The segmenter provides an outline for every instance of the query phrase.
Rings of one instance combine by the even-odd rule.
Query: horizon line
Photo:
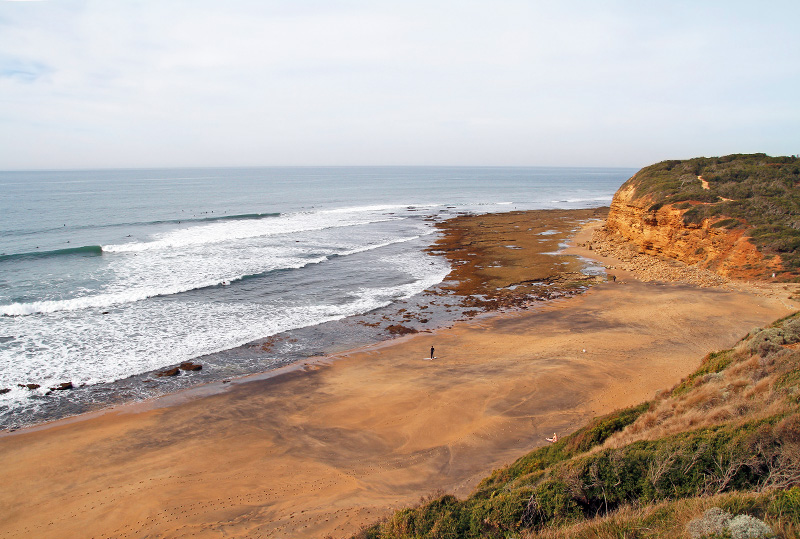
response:
[[[70,168],[64,167],[42,168],[18,168],[0,169],[0,173],[27,172],[66,172],[99,171],[144,170],[168,170],[191,169],[237,169],[280,168],[401,168],[585,168],[626,169],[641,168],[641,166],[625,165],[610,166],[606,165],[599,166],[595,165],[400,165],[395,164],[391,165],[199,165],[139,166],[99,167],[80,167]]]

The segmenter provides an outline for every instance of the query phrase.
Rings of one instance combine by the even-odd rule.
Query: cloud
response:
[[[111,166],[303,164],[469,164],[638,165],[661,159],[733,151],[798,152],[800,109],[794,91],[800,81],[800,64],[794,56],[800,42],[792,22],[800,12],[795,2],[775,2],[769,10],[742,2],[674,2],[658,7],[628,2],[538,2],[503,0],[496,2],[274,2],[200,0],[126,3],[93,1],[10,3],[0,10],[0,93],[2,101],[0,144],[11,150],[0,156],[0,168]]]
[[[31,83],[53,72],[53,68],[37,62],[26,61],[22,59],[14,58],[4,58],[0,57],[0,78],[7,78],[16,80],[27,83]]]

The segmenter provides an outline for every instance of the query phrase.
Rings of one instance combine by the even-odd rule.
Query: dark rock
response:
[[[49,388],[53,391],[60,391],[73,389],[73,385],[72,382],[63,382],[65,383],[61,383],[57,386]]]
[[[0,389],[0,394],[5,394],[11,391],[9,388],[2,388],[4,389]]]
[[[390,334],[395,335],[404,335],[409,334],[418,333],[418,330],[401,325],[397,324],[389,325],[386,329]]]
[[[26,388],[30,390],[34,390],[40,388],[39,384],[28,383],[30,384],[18,384],[18,386],[22,388]]]
[[[161,377],[168,377],[177,376],[179,373],[179,369],[180,368],[176,367],[175,368],[167,369],[167,370],[156,373],[156,376]]]
[[[188,371],[198,371],[202,369],[202,365],[191,362],[184,362],[179,365],[179,369],[181,370]]]
[[[111,313],[109,311],[105,311],[101,313],[104,315],[107,315]]]

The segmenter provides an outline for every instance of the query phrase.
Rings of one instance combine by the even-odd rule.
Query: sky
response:
[[[333,165],[644,166],[661,160],[757,152],[779,155],[800,154],[800,1],[512,0],[457,1],[217,0],[0,0],[0,170],[198,166]]]

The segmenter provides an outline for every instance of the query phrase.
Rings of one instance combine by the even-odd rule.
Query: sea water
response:
[[[349,346],[375,337],[348,326],[330,326],[410,299],[441,282],[450,270],[446,260],[423,251],[436,239],[435,223],[458,214],[534,209],[605,206],[633,169],[504,167],[336,167],[332,168],[247,168],[0,172],[0,390],[9,389],[0,396],[0,428],[17,427],[122,400],[146,397],[193,383],[267,370],[315,352],[314,344]],[[203,357],[203,373],[163,383],[151,375],[155,370]],[[51,392],[49,388],[71,381],[76,390]],[[280,346],[254,346],[280,334]]]

